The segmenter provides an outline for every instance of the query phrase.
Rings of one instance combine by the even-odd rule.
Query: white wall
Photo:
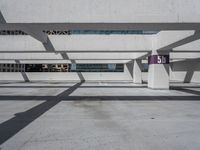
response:
[[[0,9],[5,19],[9,23],[66,23],[64,22],[77,23],[77,22],[84,23],[91,23],[110,22],[121,23],[121,22],[128,23],[126,22],[135,23],[165,23],[172,22],[170,23],[195,22],[199,22],[200,15],[199,11],[200,7],[200,0],[0,0]]]

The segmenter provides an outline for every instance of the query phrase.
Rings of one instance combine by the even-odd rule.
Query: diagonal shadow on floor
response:
[[[0,145],[2,144],[17,133],[32,122],[43,114],[49,110],[61,101],[60,97],[61,98],[66,97],[68,96],[78,88],[83,82],[79,82],[81,83],[78,83],[61,93],[56,96],[52,97],[46,101],[24,112],[21,112],[14,115],[16,116],[0,124]],[[36,99],[40,97],[35,97]]]
[[[0,145],[2,144],[17,133],[36,119],[56,105],[61,101],[70,101],[75,100],[79,101],[83,100],[92,101],[200,101],[200,92],[198,91],[183,89],[179,87],[174,87],[173,91],[174,90],[175,90],[187,93],[194,94],[191,96],[141,96],[75,96],[69,95],[72,93],[78,88],[81,86],[84,81],[78,83],[61,93],[56,96],[10,96],[8,95],[0,96],[0,100],[2,101],[7,100],[30,100],[41,101],[45,100],[46,101],[24,112],[15,114],[15,117],[12,118],[0,124]]]
[[[200,91],[192,90],[194,89],[181,88],[172,87],[171,89],[183,92],[195,95],[200,96]]]
[[[63,85],[59,86],[24,86],[13,85],[9,86],[0,86],[0,88],[68,88],[72,86],[61,86]],[[108,85],[110,86],[104,86],[101,85],[97,86],[82,86],[78,88],[133,88],[131,89],[140,88],[147,88],[147,87],[146,85],[142,86],[134,86],[136,85],[132,86],[112,86]]]

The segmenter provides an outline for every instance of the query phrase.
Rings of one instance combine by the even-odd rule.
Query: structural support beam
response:
[[[152,53],[150,57],[149,55],[148,61],[149,65],[148,80],[148,87],[154,89],[169,89],[169,53],[159,53],[156,51],[152,51]]]
[[[42,30],[29,26],[24,26],[23,28],[22,26],[22,31],[23,31],[34,38],[43,43],[47,43],[47,41],[48,37],[46,33],[45,34]]]
[[[183,45],[198,39],[199,37],[200,39],[199,33],[192,30],[190,31],[162,31],[158,33],[155,37],[154,45],[154,49],[158,50],[159,51],[167,50],[171,50],[176,47]]]
[[[11,23],[3,24],[5,23],[0,23],[0,29],[3,30],[22,30],[22,27],[25,26],[33,26],[41,30],[61,30],[65,31],[66,29],[69,30],[144,30],[148,31],[173,30],[200,30],[200,23]]]
[[[0,45],[0,52],[4,51],[17,51],[15,52],[22,51],[26,52],[31,51],[47,51],[46,49],[41,42],[46,42],[46,37],[47,39],[46,47],[51,45],[54,47],[54,51],[72,51],[70,52],[77,51],[83,52],[92,51],[97,51],[95,52],[102,51],[107,52],[111,51],[115,52],[135,52],[133,51],[140,52],[150,52],[151,49],[152,51],[152,35],[80,35],[49,35],[48,38],[41,31],[43,30],[36,30],[36,34],[35,37],[39,39],[35,41],[35,39],[28,35],[20,36],[9,36],[1,35],[0,38],[0,43],[5,43]],[[39,34],[43,34],[40,37]]]
[[[20,30],[24,31],[26,33],[39,41],[43,43],[47,43],[47,38],[48,38],[46,34],[40,29],[36,27],[32,26],[22,25]],[[2,24],[7,26],[7,23],[4,16],[3,15],[1,11],[0,12],[0,25]],[[12,29],[14,27],[16,27],[14,26],[12,27],[10,28]],[[2,30],[1,26],[0,29]]]
[[[57,53],[52,51],[52,52],[34,53],[1,53],[0,58],[0,60],[29,60],[37,59],[40,60],[55,60],[64,59],[62,55],[67,55],[67,57],[65,59],[66,60],[104,60],[125,60],[136,59],[146,54],[147,53],[119,53],[115,52],[111,53],[74,53]]]
[[[133,82],[137,84],[141,84],[142,82],[142,74],[141,67],[142,63],[141,59],[136,59],[135,61],[134,59],[133,72]]]
[[[2,14],[1,9],[0,12],[0,24],[5,24],[6,23],[5,19]]]
[[[200,23],[8,23],[6,24],[0,23],[0,29],[3,30],[22,30],[22,27],[25,26],[31,26],[41,30],[61,30],[65,31],[66,29],[69,30],[142,30],[151,31],[170,30],[200,30]]]
[[[131,61],[129,60],[76,60],[76,63],[79,64],[114,64],[112,63],[117,64],[125,64]],[[66,64],[64,63],[70,64],[72,63],[71,60],[19,60],[21,64]],[[14,60],[0,60],[0,63],[5,64],[14,64],[17,62]]]

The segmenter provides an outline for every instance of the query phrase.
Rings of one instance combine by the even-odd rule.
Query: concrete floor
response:
[[[200,150],[200,84],[179,84],[177,83],[171,84],[171,90],[153,90],[146,88],[146,85],[135,85],[131,83],[44,83],[0,83],[0,150],[43,150],[47,149],[58,150],[134,150]]]

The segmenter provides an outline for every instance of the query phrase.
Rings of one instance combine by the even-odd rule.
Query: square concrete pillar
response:
[[[134,62],[133,67],[133,82],[137,84],[142,84],[142,69],[141,71],[142,65],[142,60],[138,59],[139,60],[134,60],[133,64]]]
[[[151,56],[148,57],[149,68],[148,75],[148,87],[154,89],[169,89],[169,53],[157,53],[157,51],[153,51],[155,52],[152,52]]]

